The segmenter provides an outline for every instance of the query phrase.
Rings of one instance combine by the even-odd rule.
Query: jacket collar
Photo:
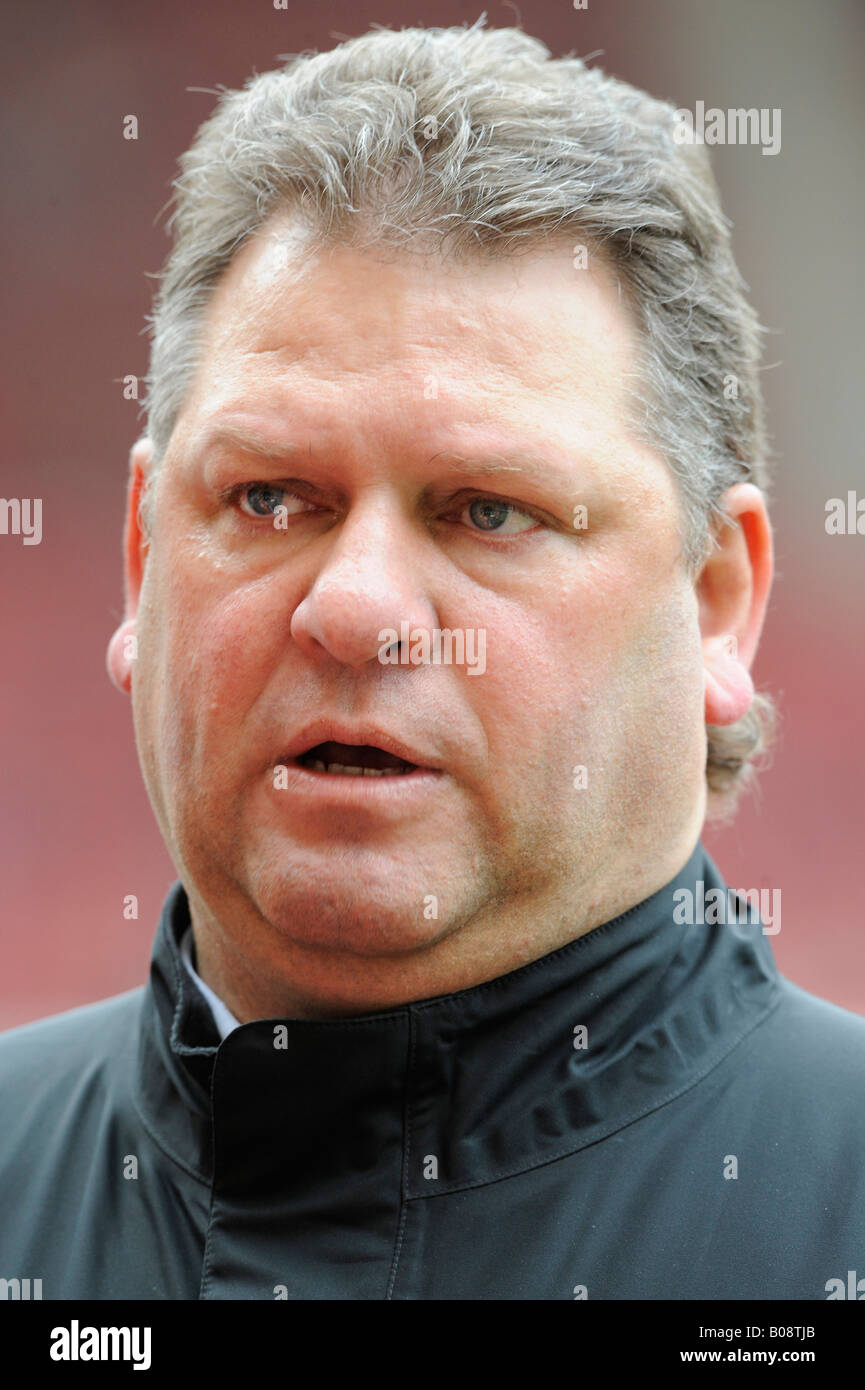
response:
[[[352,1173],[371,1174],[385,1152],[400,1153],[404,1196],[411,1198],[483,1183],[545,1163],[597,1141],[679,1095],[721,1060],[780,1001],[779,975],[759,921],[710,925],[681,923],[681,889],[695,895],[728,890],[700,843],[675,880],[626,913],[528,965],[473,988],[352,1019],[320,1021],[281,1019],[242,1024],[221,1043],[209,1008],[183,965],[178,944],[190,921],[187,895],[179,882],[168,893],[156,935],[149,984],[144,993],[138,1051],[136,1100],[143,1119],[163,1150],[191,1175],[227,1186],[239,1197],[293,1184],[342,1182]]]

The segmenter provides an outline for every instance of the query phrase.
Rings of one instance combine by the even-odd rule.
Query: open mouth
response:
[[[416,765],[380,748],[370,745],[354,745],[331,741],[327,741],[316,745],[290,760],[296,765],[311,771],[333,775],[373,777],[404,776],[423,770]]]

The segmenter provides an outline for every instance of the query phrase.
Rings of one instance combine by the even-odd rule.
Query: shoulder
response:
[[[782,993],[781,1006],[778,1012],[778,1022],[786,1031],[788,1044],[807,1050],[812,1044],[824,1043],[832,1046],[833,1059],[837,1061],[842,1057],[854,1065],[865,1066],[865,1017],[841,1007],[811,993],[782,976]]]
[[[744,1041],[744,1049],[751,1054],[757,1072],[751,1072],[750,1063],[745,1069],[773,1089],[779,1103],[786,1104],[793,1113],[803,1106],[826,1119],[855,1125],[865,1136],[865,1114],[860,1106],[851,1105],[851,1097],[862,1094],[865,1087],[865,1018],[814,995],[781,976],[779,1003],[764,1022]]]
[[[133,991],[0,1033],[0,1111],[5,1119],[0,1131],[0,1203],[8,1209],[35,1187],[48,1190],[63,1172],[72,1188],[71,1173],[83,1173],[92,1162],[94,1150],[104,1146],[124,1116],[129,1116],[139,1042],[141,1005],[145,989]]]
[[[122,1057],[126,1056],[136,1040],[140,1011],[145,989],[140,987],[129,992],[8,1030],[0,1034],[0,1093],[8,1099],[11,1090],[31,1095],[72,1085],[79,1087],[84,1079],[108,1070]]]

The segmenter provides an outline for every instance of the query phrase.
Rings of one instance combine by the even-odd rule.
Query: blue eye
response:
[[[464,509],[478,528],[489,533],[500,533],[511,535],[530,529],[537,525],[535,518],[521,511],[509,503],[493,498],[476,498]],[[509,530],[504,529],[510,519],[518,524]]]
[[[261,517],[272,518],[276,507],[284,505],[283,500],[286,494],[283,489],[265,484],[253,484],[243,488],[238,497],[242,509],[250,515]]]
[[[283,486],[266,482],[241,485],[233,490],[232,498],[244,515],[257,519],[269,520],[273,526],[283,530],[288,517],[313,510],[313,506],[302,497]]]

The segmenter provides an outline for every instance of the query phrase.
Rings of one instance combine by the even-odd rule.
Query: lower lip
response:
[[[308,768],[293,762],[284,762],[278,765],[287,769],[283,785],[274,788],[275,795],[300,797],[347,806],[406,804],[427,795],[438,787],[445,775],[439,770],[419,768],[407,773],[374,777],[324,772]]]

